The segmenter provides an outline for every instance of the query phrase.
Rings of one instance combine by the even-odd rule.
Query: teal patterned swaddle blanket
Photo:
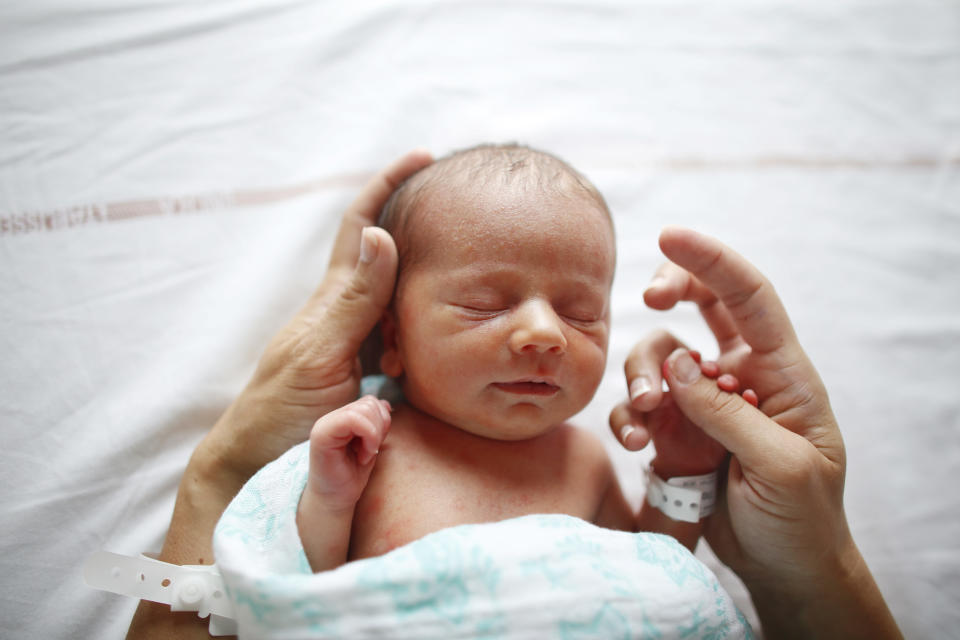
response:
[[[711,571],[671,537],[647,533],[633,534],[600,528],[567,515],[531,515],[496,523],[460,526],[440,531],[378,557],[351,562],[331,571],[312,574],[300,541],[294,516],[306,481],[309,449],[306,443],[295,447],[255,475],[228,506],[213,535],[215,556],[234,606],[241,638],[398,638],[418,640],[433,638],[659,638],[751,638],[750,627]]]

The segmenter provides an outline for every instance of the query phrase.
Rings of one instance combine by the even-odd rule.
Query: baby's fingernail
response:
[[[701,372],[706,376],[712,378],[717,378],[720,374],[719,370],[719,366],[716,362],[710,361],[704,361],[700,363],[701,368]]]
[[[717,379],[717,386],[724,391],[729,392],[735,392],[739,390],[739,380],[734,376],[730,374],[722,374]]]
[[[677,381],[683,384],[690,384],[696,381],[700,376],[700,367],[694,360],[687,351],[683,350],[670,361],[670,367]]]
[[[648,376],[642,375],[635,378],[629,385],[629,394],[631,401],[635,401],[642,396],[652,390],[652,386]]]
[[[368,264],[374,261],[378,252],[378,244],[371,230],[371,227],[364,227],[361,233],[361,242],[359,262],[364,264]]]

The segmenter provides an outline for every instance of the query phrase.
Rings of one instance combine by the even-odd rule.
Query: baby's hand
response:
[[[365,488],[381,445],[389,430],[391,419],[389,402],[366,396],[320,418],[312,428],[310,438],[310,457],[309,474],[305,493],[309,493],[309,502],[322,504],[329,511],[333,512],[353,509]]]
[[[634,402],[627,401],[618,406],[611,414],[611,427],[625,447],[630,450],[642,449],[652,440],[658,453],[653,465],[662,477],[699,475],[713,471],[721,465],[726,455],[725,449],[688,420],[676,407],[669,393],[657,394],[656,406],[646,411],[637,410]],[[721,374],[717,362],[701,361],[699,352],[691,351],[691,355],[699,365],[703,375],[716,380],[718,388],[731,393],[737,393],[741,390],[739,380],[731,374]],[[746,389],[742,395],[750,404],[757,405],[757,394],[751,389]]]

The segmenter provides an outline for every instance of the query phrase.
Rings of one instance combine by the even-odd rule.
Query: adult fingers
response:
[[[707,287],[689,272],[673,263],[667,262],[660,267],[644,292],[644,300],[648,307],[659,310],[669,310],[682,300],[696,303],[700,312],[717,341],[721,351],[728,351],[736,348],[741,339],[736,323],[730,313],[714,292]]]
[[[802,436],[782,427],[737,394],[725,392],[717,386],[716,382],[702,375],[700,367],[685,349],[678,349],[668,357],[664,367],[664,373],[671,392],[671,398],[687,418],[739,459],[740,465],[759,471],[763,476],[763,470],[791,465],[797,451],[810,445]]]
[[[360,233],[363,228],[375,224],[382,208],[394,190],[410,175],[434,162],[428,151],[417,149],[409,152],[372,177],[364,187],[345,213],[334,244],[329,266],[330,271],[348,271],[353,268],[359,256],[358,250]]]
[[[691,230],[677,227],[667,227],[660,234],[660,247],[666,257],[679,266],[688,271],[718,298],[729,312],[740,335],[756,353],[769,353],[784,348],[799,348],[794,330],[785,309],[770,282],[748,261],[718,240]]]
[[[628,355],[624,367],[630,401],[632,406],[639,411],[651,411],[660,405],[662,397],[662,379],[661,369],[664,359],[677,348],[684,345],[675,337],[665,330],[657,330],[647,335],[636,344]]]
[[[358,261],[351,277],[327,304],[315,321],[315,329],[326,339],[314,340],[317,349],[329,354],[330,349],[337,349],[341,354],[352,358],[357,354],[363,341],[381,317],[393,293],[397,264],[397,250],[392,238],[385,230],[375,227],[368,227],[362,230]]]

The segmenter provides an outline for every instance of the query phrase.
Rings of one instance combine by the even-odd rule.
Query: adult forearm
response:
[[[212,547],[212,535],[217,522],[230,501],[242,485],[242,479],[219,467],[204,443],[194,453],[181,480],[170,525],[159,559],[174,564],[210,564],[214,562]],[[131,639],[174,638],[206,638],[208,620],[199,618],[195,612],[171,612],[169,606],[141,600],[132,621],[127,637]]]
[[[762,624],[765,637],[771,640],[817,638],[892,640],[899,640],[903,637],[865,561],[851,541],[851,547],[830,566],[820,580],[810,582],[809,588],[799,588],[795,585],[784,585],[784,579],[754,580],[746,581]]]

